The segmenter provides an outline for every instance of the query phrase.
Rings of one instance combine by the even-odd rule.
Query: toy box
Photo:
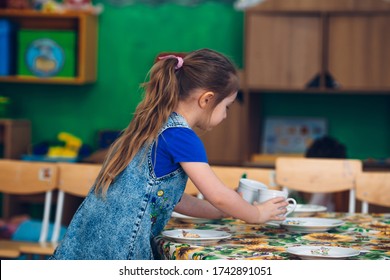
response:
[[[4,19],[0,19],[0,76],[6,76],[11,75],[15,73],[15,51],[14,53],[15,47],[15,26],[8,20]]]
[[[74,31],[62,30],[33,30],[23,29],[18,32],[19,47],[18,52],[18,65],[17,74],[22,76],[51,77],[74,77],[76,74],[76,35]]]

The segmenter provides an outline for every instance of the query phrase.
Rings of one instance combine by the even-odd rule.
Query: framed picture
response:
[[[261,141],[261,149],[263,154],[290,154],[288,153],[298,154],[305,153],[307,148],[314,140],[327,134],[327,122],[325,118],[290,117],[269,117],[265,119],[263,138]]]

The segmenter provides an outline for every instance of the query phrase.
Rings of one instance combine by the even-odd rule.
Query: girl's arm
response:
[[[275,198],[260,204],[252,205],[247,202],[235,191],[225,186],[219,178],[215,174],[207,163],[193,162],[180,163],[184,170],[198,189],[202,193],[206,200],[210,202],[213,206],[222,212],[249,223],[263,223],[272,220],[284,220],[284,217],[277,216],[286,213],[286,207],[288,204],[283,197]],[[186,199],[182,202],[185,203]]]
[[[217,219],[224,218],[229,216],[213,206],[213,205],[206,200],[200,199],[188,194],[184,193],[179,203],[176,206],[174,210],[182,214],[202,218],[213,219]]]

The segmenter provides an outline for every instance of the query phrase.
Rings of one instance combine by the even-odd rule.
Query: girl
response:
[[[192,129],[196,127],[205,130],[210,130],[226,118],[228,108],[235,100],[239,85],[236,69],[226,57],[212,50],[203,49],[189,53],[185,58],[173,56],[162,57],[150,70],[150,80],[144,84],[145,97],[136,109],[133,120],[111,148],[93,187],[73,218],[65,236],[51,259],[153,259],[151,240],[160,233],[169,220],[173,210],[186,215],[208,218],[219,218],[230,216],[252,223],[263,223],[269,220],[283,220],[278,215],[285,213],[288,203],[282,198],[276,198],[262,204],[252,205],[243,200],[238,193],[226,187],[216,176],[208,164],[204,146]],[[188,176],[207,200],[201,200],[183,193]]]

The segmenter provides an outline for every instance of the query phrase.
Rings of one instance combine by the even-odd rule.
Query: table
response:
[[[171,219],[165,229],[197,229],[222,230],[232,234],[231,238],[222,240],[210,245],[199,246],[191,244],[177,243],[166,239],[159,235],[154,240],[154,245],[158,255],[163,259],[174,260],[214,260],[218,259],[239,260],[249,260],[258,259],[273,260],[300,259],[286,252],[287,247],[300,245],[319,246],[336,246],[356,249],[360,251],[360,255],[348,259],[363,260],[390,260],[390,214],[363,214],[329,213],[316,213],[313,217],[341,219],[345,222],[342,226],[332,229],[327,232],[313,233],[298,233],[290,232],[283,228],[263,224],[257,225],[247,224],[240,220],[230,219],[224,219],[212,224],[196,224],[182,223],[175,219]]]

